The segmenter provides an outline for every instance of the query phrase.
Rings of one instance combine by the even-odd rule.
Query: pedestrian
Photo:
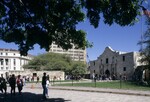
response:
[[[16,83],[16,79],[14,74],[11,74],[13,75],[9,78],[9,82],[11,89],[11,94],[12,96],[12,92],[15,97],[15,93]]]
[[[48,98],[49,97],[48,94],[48,89],[50,84],[49,79],[49,77],[46,77],[46,97]]]
[[[17,85],[19,93],[21,96],[21,92],[23,88],[23,80],[21,79],[21,75],[18,75],[17,81]]]
[[[6,81],[3,76],[3,74],[1,74],[0,81],[0,89],[3,94],[3,89],[5,92],[6,95],[7,88]]]
[[[39,76],[37,76],[37,84],[39,81]]]
[[[47,75],[47,80],[51,81],[50,80],[49,75]]]
[[[23,87],[24,86],[26,85],[26,79],[24,75],[22,79],[23,83]]]
[[[43,93],[43,99],[46,99],[46,81],[47,77],[46,79],[46,73],[43,73],[42,81]]]

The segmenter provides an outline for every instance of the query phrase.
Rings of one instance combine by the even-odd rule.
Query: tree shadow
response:
[[[66,100],[62,98],[48,98],[45,100],[42,99],[42,94],[36,94],[28,92],[23,92],[20,96],[17,92],[15,96],[13,94],[12,97],[10,93],[9,93],[5,95],[0,93],[0,102],[68,102],[72,100]]]

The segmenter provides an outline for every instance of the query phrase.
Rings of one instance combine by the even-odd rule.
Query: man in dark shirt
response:
[[[43,99],[46,99],[46,73],[43,73],[42,81],[43,93]]]
[[[11,89],[11,96],[13,91],[13,95],[15,95],[16,80],[15,75],[14,74],[10,77],[9,82]]]

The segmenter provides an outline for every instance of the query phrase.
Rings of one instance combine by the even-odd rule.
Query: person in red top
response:
[[[20,95],[23,87],[23,82],[21,78],[21,75],[18,75],[17,81],[17,85],[19,93]]]

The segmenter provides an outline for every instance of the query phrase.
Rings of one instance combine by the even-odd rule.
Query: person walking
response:
[[[9,82],[11,89],[11,95],[12,97],[12,92],[15,97],[15,93],[16,83],[16,79],[14,74],[13,73],[9,80]]]
[[[39,83],[39,76],[37,76],[37,83]]]
[[[43,73],[42,81],[43,93],[43,99],[46,99],[46,82],[47,76],[46,78],[46,73]]]
[[[3,76],[3,74],[1,74],[0,81],[0,89],[3,94],[3,89],[5,92],[6,95],[7,88],[6,81]]]
[[[17,85],[20,96],[21,94],[21,93],[23,86],[23,82],[21,78],[21,75],[18,75],[17,81]]]

